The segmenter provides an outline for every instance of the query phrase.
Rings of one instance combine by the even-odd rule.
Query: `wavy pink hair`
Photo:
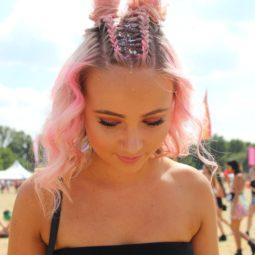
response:
[[[89,161],[81,150],[86,134],[84,123],[84,111],[86,104],[83,92],[87,74],[90,68],[109,68],[114,65],[130,66],[130,60],[124,57],[116,34],[117,28],[131,22],[138,24],[140,31],[142,54],[132,59],[132,65],[138,68],[142,66],[154,69],[169,76],[174,83],[175,89],[173,116],[169,133],[162,145],[155,155],[158,156],[167,155],[174,158],[189,154],[189,149],[192,144],[197,144],[197,155],[204,163],[214,165],[212,158],[206,159],[205,154],[208,154],[201,144],[202,124],[192,115],[191,102],[192,86],[182,73],[175,54],[169,43],[162,33],[160,25],[165,13],[160,5],[160,1],[153,0],[133,1],[128,2],[129,10],[121,17],[117,17],[119,1],[115,0],[109,1],[94,0],[94,10],[90,17],[96,22],[93,28],[86,30],[84,41],[65,64],[58,77],[52,91],[52,110],[46,121],[39,140],[44,149],[45,153],[43,161],[35,174],[35,188],[43,206],[43,191],[47,190],[55,195],[54,204],[54,210],[58,206],[60,197],[60,189],[71,200],[68,190],[71,184],[71,179],[81,171]]]

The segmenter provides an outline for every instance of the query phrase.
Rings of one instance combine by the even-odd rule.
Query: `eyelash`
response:
[[[118,125],[120,123],[109,122],[102,119],[100,119],[99,123],[105,126],[110,127],[114,127]],[[143,122],[149,126],[153,126],[151,127],[162,125],[160,124],[164,123],[164,120],[162,119],[161,119],[157,120],[158,121],[148,123],[148,122],[146,123],[145,121]]]

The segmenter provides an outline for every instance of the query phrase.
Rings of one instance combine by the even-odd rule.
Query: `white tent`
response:
[[[21,165],[18,161],[15,161],[12,166],[11,165],[8,169],[1,171],[0,172],[0,180],[23,180],[29,178],[32,174],[32,173],[28,171],[24,168]]]

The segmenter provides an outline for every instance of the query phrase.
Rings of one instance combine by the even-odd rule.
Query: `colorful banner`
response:
[[[248,148],[248,162],[250,166],[255,166],[255,147],[252,147]]]
[[[203,111],[204,113],[203,120],[203,124],[202,139],[204,140],[208,140],[212,137],[211,124],[210,114],[209,109],[208,102],[207,91],[206,91],[203,102],[203,107],[204,107]]]

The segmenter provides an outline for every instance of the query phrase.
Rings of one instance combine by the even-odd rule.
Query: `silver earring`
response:
[[[82,142],[81,151],[82,152],[92,152],[93,150],[88,140],[87,136],[85,136]]]

